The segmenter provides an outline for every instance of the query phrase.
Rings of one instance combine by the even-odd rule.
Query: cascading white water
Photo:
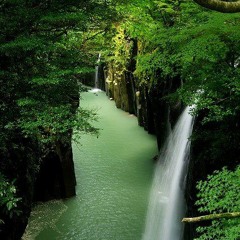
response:
[[[95,75],[94,84],[94,88],[88,91],[91,92],[92,92],[96,94],[99,92],[101,92],[101,89],[99,89],[99,64],[101,60],[101,53],[99,53],[97,61],[95,67]]]
[[[143,240],[178,240],[182,239],[183,229],[183,225],[181,221],[185,211],[184,190],[186,171],[189,156],[190,144],[188,140],[192,132],[193,124],[193,118],[189,113],[190,108],[188,106],[183,112],[173,130],[169,135],[161,151],[155,171],[149,202],[144,235],[143,236]]]
[[[97,89],[99,88],[99,75],[98,77],[99,73],[99,65],[101,58],[101,53],[99,53],[97,63],[95,67],[95,84],[94,88]]]

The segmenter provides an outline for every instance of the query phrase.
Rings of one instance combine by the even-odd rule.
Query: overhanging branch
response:
[[[204,7],[209,9],[219,11],[217,12],[228,13],[235,13],[240,12],[240,0],[239,0],[235,2],[230,2],[218,0],[195,0],[193,1],[200,5]]]
[[[188,222],[188,223],[204,221],[210,220],[214,220],[224,218],[235,218],[240,217],[240,212],[230,212],[232,213],[228,213],[212,214],[206,215],[190,218],[184,218],[183,217],[182,222]]]

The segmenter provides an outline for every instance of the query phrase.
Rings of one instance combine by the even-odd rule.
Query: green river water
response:
[[[99,137],[84,135],[81,139],[81,145],[73,143],[74,158],[77,182],[77,196],[66,200],[56,200],[45,203],[41,203],[34,207],[28,227],[23,237],[23,240],[51,240],[55,239],[78,240],[140,240],[143,232],[148,202],[148,197],[151,186],[151,182],[154,164],[152,159],[157,153],[156,138],[148,134],[141,128],[137,124],[137,118],[116,108],[114,102],[107,99],[104,92],[96,93],[83,93],[83,99],[80,105],[86,108],[98,108],[99,121],[94,125],[102,129]]]

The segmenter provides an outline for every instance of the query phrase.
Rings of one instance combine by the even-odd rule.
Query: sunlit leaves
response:
[[[209,175],[206,181],[200,181],[197,186],[199,192],[197,196],[199,200],[195,203],[199,206],[199,211],[205,213],[211,213],[234,212],[239,211],[240,207],[240,167],[237,167],[235,171],[231,171],[224,168],[220,171],[216,171],[211,175]],[[212,222],[211,226],[201,227],[198,228],[198,232],[202,235],[196,239],[200,240],[217,239],[223,240],[226,239],[231,240],[235,240],[239,238],[240,232],[239,226],[240,222],[240,219],[221,219]]]
[[[207,181],[200,181],[197,186],[197,188],[199,191],[198,196],[199,200],[195,203],[200,206],[199,211],[202,212],[216,213],[221,212],[231,212],[238,211],[240,206],[240,188],[239,184],[240,178],[240,166],[234,171],[230,171],[224,168],[220,171],[215,171],[214,174],[207,177]]]
[[[168,1],[155,1],[153,5],[148,5],[149,9],[141,7],[141,16],[148,16],[147,21],[149,28],[145,27],[146,21],[139,19],[135,23],[132,19],[126,26],[127,30],[132,29],[129,34],[137,37],[139,42],[139,52],[137,58],[137,65],[135,75],[145,83],[151,81],[150,84],[159,82],[169,78],[180,77],[183,83],[183,88],[178,91],[180,97],[187,105],[196,104],[195,113],[204,110],[209,110],[203,122],[216,121],[221,121],[230,116],[235,115],[238,108],[237,104],[240,100],[237,85],[239,77],[239,65],[238,60],[240,55],[239,42],[239,17],[236,15],[225,15],[200,11],[199,8],[188,2],[184,2],[178,6],[176,2]],[[156,9],[152,9],[155,3],[158,8],[159,15],[163,10],[168,8],[173,10],[167,12],[175,11],[178,13],[173,15],[174,23],[163,14],[160,19],[153,18]],[[199,89],[203,92],[196,103],[194,95]],[[139,35],[135,35],[136,29],[140,29]],[[138,14],[137,10],[132,13]]]

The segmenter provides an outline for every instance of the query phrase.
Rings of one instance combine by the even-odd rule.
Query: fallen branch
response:
[[[235,218],[240,217],[240,212],[230,212],[232,213],[227,213],[213,214],[205,215],[197,217],[189,218],[184,218],[183,217],[182,222],[189,222],[189,223],[193,222],[197,222],[211,220],[219,219],[224,218]]]

